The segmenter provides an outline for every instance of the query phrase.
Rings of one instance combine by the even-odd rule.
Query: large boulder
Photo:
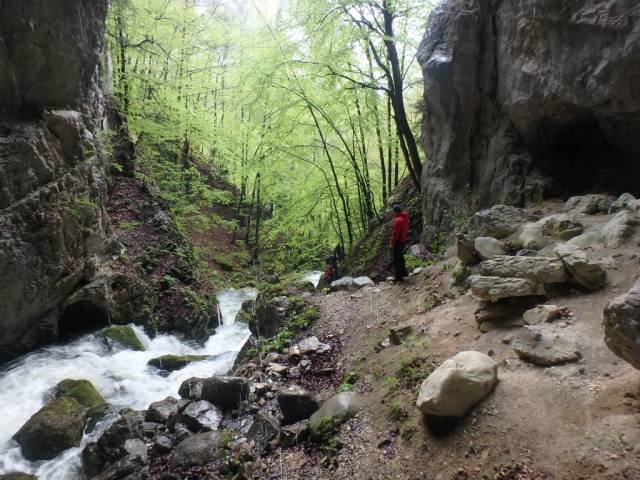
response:
[[[288,297],[282,295],[267,299],[260,296],[257,301],[257,306],[255,315],[251,317],[249,324],[249,328],[254,335],[260,337],[271,337],[277,334],[283,323],[288,319],[294,308],[294,305]]]
[[[20,444],[24,458],[32,461],[52,459],[68,448],[80,446],[87,417],[87,408],[72,397],[60,396],[47,403],[27,421],[13,437]]]
[[[620,197],[611,204],[609,208],[609,212],[610,214],[618,212],[625,209],[637,199],[630,193],[623,193]]]
[[[444,362],[425,379],[421,385],[416,405],[423,414],[429,415],[451,417],[461,417],[473,406],[489,394],[497,382],[497,363],[487,355],[473,351],[465,351],[458,354]]]
[[[60,397],[64,396],[72,398],[82,405],[87,409],[87,418],[89,421],[88,429],[92,429],[96,422],[103,418],[111,408],[89,380],[83,380],[65,379],[57,384],[55,388],[55,396]]]
[[[166,397],[165,399],[151,403],[146,411],[145,418],[147,421],[165,424],[171,419],[176,417],[179,412],[187,405],[188,401],[184,400],[179,400],[173,397]]]
[[[537,282],[526,278],[514,278],[490,276],[473,275],[468,278],[468,282],[474,295],[484,300],[494,301],[505,298],[533,296],[542,296],[547,294],[543,284]]]
[[[447,0],[432,10],[417,56],[424,78],[422,141],[429,158],[422,175],[422,199],[424,222],[427,231],[470,210],[498,204],[521,205],[547,197],[561,197],[571,192],[604,191],[638,191],[640,140],[640,97],[632,94],[638,81],[629,72],[640,69],[640,34],[633,20],[640,15],[640,3],[634,0],[580,1],[527,0],[519,1]]]
[[[607,345],[616,355],[625,360],[638,369],[640,369],[640,281],[637,281],[633,286],[626,294],[616,297],[608,302],[604,309],[603,320],[605,335],[605,341]]]
[[[508,253],[507,249],[503,242],[491,237],[479,237],[475,239],[474,248],[479,257],[484,260],[491,258],[495,256],[503,256]]]
[[[602,230],[602,238],[606,247],[611,248],[618,248],[624,244],[637,230],[637,228],[640,224],[640,219],[636,218],[629,210],[623,210],[615,215],[610,221],[605,224]]]
[[[592,215],[608,213],[609,209],[615,199],[612,195],[596,194],[590,194],[588,195],[571,197],[565,204],[565,211],[572,211],[574,210],[584,214]]]
[[[144,351],[145,347],[141,341],[137,336],[133,328],[128,325],[116,325],[107,328],[100,332],[100,335],[111,347],[128,349],[138,351]]]
[[[509,278],[526,278],[542,284],[563,283],[567,282],[567,277],[563,263],[558,257],[539,257],[517,256],[497,256],[485,261],[480,264],[480,274],[487,276],[493,276]]]
[[[309,417],[309,426],[311,437],[317,440],[323,440],[343,423],[357,414],[361,407],[361,401],[359,395],[354,392],[343,392],[332,397],[315,412]]]
[[[375,286],[375,283],[369,277],[365,276],[361,276],[353,279],[353,285],[358,289],[366,287],[371,287]]]
[[[156,369],[162,374],[167,374],[181,369],[192,363],[204,361],[209,359],[212,357],[205,355],[175,355],[169,354],[151,359],[146,364]]]
[[[204,465],[213,461],[221,457],[222,453],[221,444],[222,446],[222,435],[218,432],[204,432],[188,437],[178,444],[171,454],[170,460],[172,468],[191,465]]]
[[[554,237],[554,238],[566,241],[572,238],[582,234],[584,229],[581,223],[573,219],[566,214],[555,214],[544,218],[537,223],[542,227],[544,232],[549,235]]]
[[[539,217],[523,209],[513,207],[504,205],[496,205],[488,209],[477,212],[468,220],[468,231],[476,237],[482,236],[500,239],[504,238],[518,231],[521,226],[527,222],[537,221]]]
[[[193,401],[183,409],[180,418],[181,422],[185,424],[189,429],[195,432],[204,431],[214,431],[218,429],[222,418],[221,412],[211,403],[205,400]]]
[[[337,291],[349,290],[353,290],[357,288],[354,282],[353,277],[347,276],[341,278],[330,283],[330,290],[334,292]]]
[[[554,251],[560,258],[575,281],[587,289],[594,290],[604,286],[606,282],[606,272],[601,264],[591,259],[583,249],[576,245],[575,244],[561,244],[555,247]]]
[[[194,400],[207,400],[217,407],[224,411],[228,411],[236,409],[240,406],[241,402],[247,399],[249,395],[249,383],[247,379],[242,377],[226,376],[216,376],[208,378],[191,378],[183,382],[179,389],[179,394],[182,398]]]
[[[283,424],[292,424],[308,418],[319,408],[319,404],[315,397],[312,393],[301,387],[295,386],[292,386],[278,391],[277,396],[277,400],[283,419]]]
[[[10,472],[12,473],[0,474],[0,480],[38,480],[37,476],[21,472]]]
[[[251,425],[248,430],[246,435],[248,440],[255,443],[254,445],[260,455],[266,449],[270,442],[278,437],[280,432],[280,428],[276,419],[272,415],[265,411],[260,411],[255,416]]]

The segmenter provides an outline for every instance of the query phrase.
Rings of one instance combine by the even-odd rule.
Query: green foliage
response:
[[[414,270],[413,269],[426,266],[426,262],[415,256],[410,254],[406,254],[408,255],[405,255],[405,262],[406,268],[410,271]]]
[[[433,364],[429,363],[422,357],[411,357],[406,359],[402,360],[400,367],[397,372],[397,376],[403,387],[414,391],[421,383],[425,379],[426,379],[435,368]]]
[[[346,374],[343,378],[341,384],[338,386],[337,391],[339,393],[345,392],[352,391],[356,382],[357,382],[359,378],[359,373],[352,371]]]
[[[331,417],[322,417],[317,428],[314,428],[312,432],[311,439],[317,444],[318,444],[321,450],[330,455],[335,455],[342,447],[342,443],[335,437],[340,423],[338,420]]]
[[[96,217],[96,212],[98,208],[97,204],[91,200],[84,198],[75,198],[72,202],[64,207],[64,211],[80,223],[85,224],[89,224],[95,221]]]
[[[131,220],[131,221],[121,223],[117,226],[121,229],[127,231],[136,229],[140,224],[141,223],[135,220]]]

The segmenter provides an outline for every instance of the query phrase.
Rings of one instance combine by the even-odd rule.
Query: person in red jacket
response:
[[[408,213],[404,212],[400,205],[393,206],[394,215],[395,213],[389,246],[393,253],[393,260],[395,279],[396,282],[402,282],[404,278],[408,275],[405,264],[404,255],[404,250],[409,237],[409,227],[410,225]]]

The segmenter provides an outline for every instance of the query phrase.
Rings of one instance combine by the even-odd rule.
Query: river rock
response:
[[[336,291],[351,290],[357,288],[354,283],[354,279],[350,276],[346,276],[334,281],[330,283],[330,290],[334,292]]]
[[[474,236],[467,234],[458,234],[456,238],[456,243],[457,255],[462,264],[469,266],[474,265],[480,261],[476,254],[474,244]]]
[[[100,336],[105,339],[109,346],[114,347],[128,349],[138,351],[144,351],[145,349],[142,343],[131,326],[125,325],[116,325],[107,328],[100,332]]]
[[[248,440],[255,443],[255,447],[261,455],[271,441],[279,437],[280,429],[277,420],[266,411],[261,411],[256,414],[250,427],[246,435]]]
[[[179,370],[192,363],[208,360],[212,357],[205,355],[175,355],[170,354],[150,359],[146,364],[156,369],[163,374],[167,375],[171,372]]]
[[[180,420],[191,430],[195,432],[212,430],[214,431],[218,429],[222,418],[221,412],[212,404],[205,400],[193,401],[181,411]]]
[[[575,361],[579,360],[580,356],[579,352],[574,344],[559,337],[552,337],[538,333],[525,329],[514,338],[512,346],[517,355],[522,359],[536,365],[546,367]]]
[[[0,480],[38,480],[37,476],[21,472],[12,472],[10,473],[4,474],[0,474]]]
[[[524,322],[528,325],[532,325],[541,324],[546,322],[550,322],[559,316],[560,308],[556,305],[543,304],[528,310],[523,314],[523,318]]]
[[[72,398],[65,395],[52,400],[46,404],[27,421],[13,437],[21,446],[23,456],[32,461],[52,459],[68,448],[80,446],[87,416],[87,408]]]
[[[524,223],[537,221],[539,217],[523,209],[505,205],[496,205],[488,209],[482,210],[474,214],[468,221],[468,232],[477,237],[481,236],[492,237],[498,239],[504,238],[516,232]]]
[[[283,417],[283,424],[291,424],[309,418],[319,408],[319,404],[315,397],[312,393],[301,387],[297,386],[292,386],[278,391],[277,396],[277,401]]]
[[[428,415],[451,417],[461,417],[472,407],[489,394],[497,382],[497,363],[488,356],[482,353],[473,351],[465,351],[458,354],[444,362],[425,379],[421,385],[416,405],[423,414]]]
[[[309,417],[309,426],[311,437],[316,440],[321,440],[325,439],[327,435],[335,431],[342,423],[356,415],[361,408],[361,401],[359,395],[354,392],[344,392],[333,396],[316,411]]]
[[[67,379],[58,383],[55,388],[55,397],[67,396],[74,399],[83,406],[87,408],[87,417],[89,421],[88,428],[91,429],[94,427],[96,422],[104,417],[110,409],[109,405],[95,388],[92,383],[87,380],[79,380]]]
[[[616,213],[625,209],[633,202],[637,199],[632,194],[628,193],[624,193],[610,205],[608,213],[611,214]]]
[[[110,465],[101,473],[91,478],[91,480],[148,480],[150,476],[149,473],[149,468],[146,461],[138,457],[132,456],[127,456]]]
[[[331,350],[331,346],[327,344],[320,342],[316,336],[312,336],[304,339],[297,344],[296,346],[300,354],[300,355],[319,354],[325,353]]]
[[[605,307],[603,317],[603,321],[605,333],[605,341],[607,345],[616,355],[625,360],[637,369],[640,369],[640,281],[637,281],[628,292],[609,301]]]
[[[490,276],[473,275],[468,278],[468,282],[474,295],[484,300],[495,301],[504,298],[531,296],[542,296],[546,295],[546,291],[543,285],[532,280],[524,278],[509,278]]]
[[[217,407],[224,411],[234,410],[239,407],[241,402],[247,399],[249,394],[249,383],[247,379],[242,377],[224,376],[215,376],[208,378],[198,378],[194,377],[187,380],[182,383],[179,389],[179,395],[183,398],[194,400],[207,400]]]
[[[219,432],[206,432],[193,435],[185,439],[178,444],[171,455],[170,460],[172,468],[191,465],[204,465],[213,461],[220,457],[222,453],[221,447],[222,439]]]
[[[629,210],[623,210],[615,215],[612,219],[605,224],[602,230],[602,238],[606,247],[611,248],[618,248],[624,244],[634,233],[640,224],[640,220],[635,217]]]
[[[173,449],[174,445],[174,441],[172,437],[168,435],[162,434],[157,436],[154,440],[153,445],[153,450],[159,454],[162,455],[169,453]]]
[[[542,248],[547,243],[544,234],[543,229],[539,222],[531,222],[524,225],[518,239],[523,249],[538,250]]]
[[[515,256],[497,256],[480,263],[480,274],[487,276],[492,276],[508,278],[525,278],[540,283],[548,284],[555,283],[565,283],[567,279],[566,273],[563,262],[556,257],[543,257],[539,256],[535,257]]]
[[[542,227],[545,233],[554,237],[554,238],[566,241],[572,238],[582,234],[584,229],[582,224],[579,222],[570,218],[567,214],[555,214],[544,218],[538,222]]]
[[[188,403],[186,400],[179,400],[173,397],[166,397],[165,399],[151,403],[146,411],[145,418],[146,421],[166,424],[171,419],[175,417]]]
[[[474,248],[478,255],[481,259],[485,260],[494,256],[502,255],[506,255],[508,253],[505,245],[497,239],[489,237],[477,237],[474,243]]]
[[[280,446],[285,447],[292,447],[298,445],[308,437],[309,433],[309,429],[308,420],[303,420],[294,424],[283,426],[280,431],[279,442]]]
[[[365,276],[361,276],[353,279],[353,283],[356,288],[360,289],[366,287],[371,287],[375,286],[375,283],[369,277]]]
[[[602,214],[606,214],[614,201],[615,197],[603,194],[588,194],[590,195],[576,196],[569,198],[565,205],[565,211],[570,211],[575,210],[581,213],[591,215]]]
[[[597,289],[605,285],[606,281],[606,272],[601,264],[591,259],[583,249],[575,245],[566,243],[568,244],[561,244],[555,247],[554,251],[562,260],[572,277],[581,285],[591,290]]]

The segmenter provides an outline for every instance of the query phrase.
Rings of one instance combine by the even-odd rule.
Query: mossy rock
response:
[[[135,333],[132,327],[125,325],[115,325],[107,328],[101,332],[101,336],[111,345],[117,345],[124,348],[137,351],[144,351],[145,347]]]
[[[65,379],[57,384],[55,388],[56,392],[56,397],[60,397],[64,396],[72,398],[88,409],[87,413],[89,429],[92,429],[98,421],[104,417],[109,411],[111,407],[94,387],[92,383],[87,380],[79,380]]]
[[[1,474],[0,475],[0,480],[38,480],[37,476],[21,472],[11,472],[13,473]]]
[[[148,365],[157,369],[164,373],[168,373],[179,370],[192,363],[203,361],[210,359],[212,357],[205,355],[181,355],[183,356],[169,354],[158,357],[152,359],[147,362]]]
[[[32,461],[53,459],[66,449],[80,446],[87,417],[87,408],[70,396],[60,396],[47,403],[23,425],[13,437],[20,445],[25,458]]]
[[[354,392],[344,392],[336,395],[331,398],[319,409],[314,412],[309,419],[309,426],[312,439],[319,443],[324,443],[333,435],[339,426],[347,420],[353,417],[361,409],[361,402],[358,394]]]

